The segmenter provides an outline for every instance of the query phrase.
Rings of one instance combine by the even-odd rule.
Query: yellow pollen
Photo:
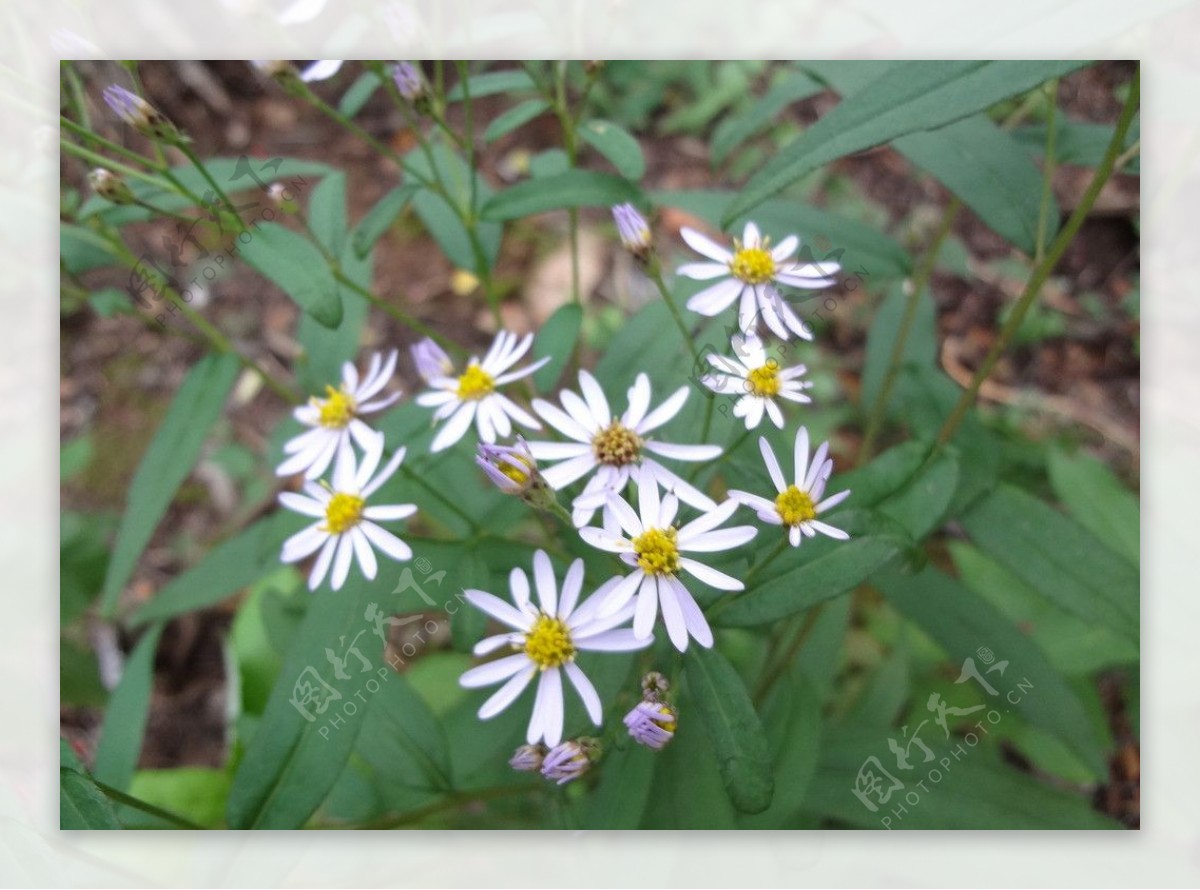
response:
[[[326,528],[331,534],[340,535],[357,524],[361,519],[365,504],[364,499],[358,496],[340,492],[334,494],[326,506]]]
[[[817,513],[812,499],[809,494],[800,490],[796,485],[791,485],[782,493],[778,495],[775,501],[776,510],[785,525],[790,526],[796,526],[816,518]]]
[[[573,660],[576,651],[565,622],[541,613],[525,637],[524,650],[527,656],[542,670],[560,666]]]
[[[638,435],[615,420],[609,426],[601,430],[593,437],[592,444],[596,459],[602,463],[614,466],[622,466],[636,462],[640,456],[642,441]]]
[[[766,364],[753,370],[748,374],[747,381],[749,391],[754,395],[762,397],[772,397],[778,395],[781,385],[779,378],[779,364],[773,359],[769,359]]]
[[[319,408],[319,415],[318,422],[323,427],[333,429],[343,429],[348,425],[355,415],[357,406],[352,396],[342,389],[335,390],[332,386],[326,386],[326,399],[322,400],[314,397],[311,402]]]
[[[472,363],[458,379],[457,396],[463,400],[476,400],[484,397],[494,391],[494,381],[491,375],[482,369],[478,364]]]
[[[635,537],[632,543],[638,564],[646,574],[657,575],[672,575],[678,571],[680,558],[676,542],[677,530],[673,527],[664,530],[652,528]]]
[[[729,264],[730,270],[735,277],[748,284],[760,284],[771,279],[776,271],[775,263],[770,253],[761,247],[740,248],[734,254]]]
[[[665,721],[657,721],[662,728],[669,732],[675,732],[677,728],[677,719],[675,714],[669,706],[665,705],[660,705],[658,709],[658,713],[663,716],[669,719]]]

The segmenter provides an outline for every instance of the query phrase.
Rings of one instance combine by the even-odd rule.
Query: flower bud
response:
[[[593,763],[599,759],[601,751],[598,739],[584,737],[564,742],[550,750],[545,756],[540,770],[544,777],[561,785],[565,784],[578,778],[588,771]]]
[[[392,77],[398,92],[403,99],[422,110],[428,97],[424,79],[417,67],[410,62],[402,61],[392,67]]]
[[[644,701],[662,701],[670,686],[669,682],[664,675],[656,671],[646,673],[641,682]]]
[[[525,772],[538,772],[542,767],[546,752],[545,748],[542,744],[530,745],[526,744],[517,748],[508,764],[515,770]]]
[[[112,203],[121,205],[133,203],[135,198],[130,188],[122,177],[104,168],[94,168],[88,175],[89,185],[96,194]]]
[[[491,481],[506,494],[521,496],[525,496],[536,486],[545,486],[536,463],[525,440],[518,435],[515,445],[509,446],[480,443],[477,450],[476,461]]]
[[[623,247],[641,261],[647,261],[653,249],[652,233],[645,219],[632,204],[627,203],[612,207],[612,213]]]
[[[270,184],[267,190],[268,200],[277,208],[286,214],[295,214],[299,208],[294,196],[281,181]]]
[[[149,138],[171,142],[179,142],[182,138],[173,123],[142,98],[122,87],[114,84],[104,88],[103,97],[107,105],[126,123]]]
[[[633,740],[654,750],[661,750],[674,736],[677,726],[677,712],[667,704],[657,701],[642,701],[628,713],[623,720]]]

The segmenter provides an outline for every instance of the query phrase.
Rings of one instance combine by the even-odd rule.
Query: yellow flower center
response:
[[[602,463],[614,466],[622,466],[636,462],[640,456],[642,441],[638,435],[615,420],[610,425],[600,431],[593,437],[592,444],[596,459]]]
[[[779,364],[773,359],[769,359],[766,364],[750,371],[747,378],[749,390],[752,394],[761,397],[772,397],[778,395],[781,385],[779,378]]]
[[[676,715],[670,707],[664,704],[659,706],[658,713],[668,719],[664,720],[656,721],[666,731],[674,733],[677,728],[677,719]]]
[[[659,575],[672,575],[678,571],[680,558],[676,542],[677,530],[673,527],[664,530],[652,528],[635,537],[632,543],[638,564],[646,574]]]
[[[568,629],[563,621],[541,613],[525,637],[524,650],[527,656],[542,670],[559,666],[572,660],[575,655],[575,649]]]
[[[730,270],[735,277],[748,284],[760,284],[769,280],[774,276],[776,269],[775,263],[771,255],[767,250],[760,247],[740,248],[734,254],[729,264]]]
[[[482,369],[478,364],[472,363],[458,379],[457,396],[463,400],[476,400],[484,397],[494,391],[494,381],[491,375]]]
[[[796,526],[816,518],[817,513],[812,499],[809,494],[800,490],[796,485],[791,485],[782,493],[778,495],[775,501],[776,510],[785,525],[790,526]]]
[[[520,468],[515,464],[519,463],[527,469],[532,469],[532,464],[523,457],[513,454],[510,458],[499,461],[496,465],[500,472],[517,484],[524,487],[529,481],[530,477],[528,472]]]
[[[326,506],[326,527],[331,534],[340,535],[357,524],[361,519],[365,504],[364,499],[358,496],[340,492],[334,494]]]
[[[319,415],[318,422],[323,427],[331,429],[344,429],[354,417],[357,407],[356,403],[352,396],[342,389],[335,390],[332,386],[326,386],[327,399],[323,400],[314,397],[311,402],[319,408]]]

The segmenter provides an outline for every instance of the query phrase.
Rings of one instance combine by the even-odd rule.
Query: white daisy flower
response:
[[[758,533],[750,525],[718,529],[736,511],[738,503],[730,500],[679,528],[675,523],[679,500],[671,493],[660,499],[657,485],[649,479],[638,486],[640,516],[624,499],[614,496],[609,502],[615,522],[604,528],[588,527],[580,529],[581,536],[592,546],[618,554],[622,561],[636,569],[613,586],[600,613],[624,609],[636,592],[633,632],[637,639],[649,639],[660,605],[669,637],[679,652],[687,649],[689,636],[706,648],[713,646],[713,634],[700,608],[679,577],[682,571],[719,590],[743,591],[743,582],[682,554],[714,552],[735,548],[751,540]]]
[[[356,468],[353,457],[335,468],[332,489],[309,481],[304,483],[304,494],[285,492],[280,494],[280,502],[288,508],[305,515],[318,518],[317,522],[286,540],[282,547],[281,560],[286,563],[297,562],[320,550],[309,578],[309,589],[316,590],[332,565],[331,587],[335,591],[341,588],[347,578],[352,558],[356,557],[366,579],[374,579],[378,570],[373,546],[396,561],[407,561],[413,556],[410,547],[376,522],[402,520],[414,514],[418,508],[413,504],[389,505],[368,505],[368,500],[395,472],[404,458],[405,448],[400,448],[384,468],[375,474],[382,455],[382,437],[375,447],[367,451],[360,466]]]
[[[312,429],[298,435],[285,444],[283,450],[289,457],[277,468],[276,473],[282,476],[303,472],[308,480],[315,479],[324,473],[336,455],[339,465],[353,459],[352,438],[366,452],[378,446],[381,434],[373,430],[359,418],[386,409],[398,400],[402,394],[378,395],[394,374],[399,352],[393,349],[384,360],[382,353],[376,353],[371,360],[366,373],[361,379],[355,366],[348,361],[343,365],[341,382],[337,389],[327,385],[325,398],[312,397],[308,404],[295,408],[293,415],[300,423]]]
[[[718,445],[679,445],[656,441],[647,435],[676,417],[690,394],[687,386],[681,387],[657,408],[648,411],[652,393],[648,376],[642,372],[628,391],[628,409],[618,418],[614,417],[601,387],[590,373],[581,369],[578,377],[583,397],[565,389],[560,396],[564,411],[543,400],[535,399],[531,405],[541,418],[573,442],[529,442],[534,459],[562,461],[542,471],[543,478],[556,491],[597,470],[573,504],[573,520],[576,526],[585,526],[612,495],[622,492],[631,478],[640,486],[642,477],[654,480],[692,506],[709,511],[717,506],[713,500],[646,453],[683,461],[713,460],[723,452]]]
[[[603,715],[600,699],[592,683],[574,662],[578,651],[623,652],[645,648],[653,640],[635,638],[630,628],[617,628],[633,615],[632,607],[598,616],[598,607],[613,584],[609,582],[576,608],[584,577],[583,559],[577,559],[569,567],[559,592],[551,561],[543,550],[534,553],[533,566],[538,605],[531,601],[529,579],[523,570],[515,567],[510,574],[510,589],[515,607],[492,594],[479,590],[465,590],[465,598],[474,606],[513,630],[483,639],[473,649],[477,656],[507,648],[514,653],[470,669],[461,676],[460,684],[470,689],[504,683],[482,706],[478,716],[485,721],[508,708],[537,675],[537,690],[526,738],[530,745],[542,740],[551,748],[561,743],[563,731],[563,674],[572,683],[594,725],[601,726]]]
[[[418,371],[433,389],[416,397],[419,405],[436,408],[433,417],[435,422],[450,418],[430,445],[432,453],[444,450],[460,440],[474,419],[480,438],[487,443],[495,443],[497,436],[506,437],[512,433],[512,421],[531,429],[542,428],[536,419],[498,391],[497,387],[529,376],[548,361],[549,356],[514,372],[509,370],[530,348],[533,338],[532,333],[519,339],[516,334],[501,330],[482,361],[472,356],[461,374],[456,374],[454,365],[447,354],[431,339],[423,340],[411,349]]]
[[[794,451],[794,484],[788,485],[773,451],[766,438],[760,438],[759,443],[763,458],[777,492],[774,500],[737,490],[729,491],[730,498],[755,510],[760,520],[771,524],[787,526],[791,546],[800,546],[803,536],[814,537],[818,532],[839,540],[849,539],[848,533],[818,520],[818,516],[841,503],[851,492],[846,490],[823,499],[824,491],[833,467],[833,460],[827,458],[828,442],[822,442],[809,463],[809,440],[806,427],[800,427],[796,437]]]
[[[761,340],[754,333],[743,336],[734,335],[731,342],[734,353],[732,358],[709,353],[707,359],[718,370],[704,376],[700,382],[714,392],[741,396],[733,408],[733,415],[744,419],[747,429],[755,429],[760,423],[765,412],[776,426],[782,430],[784,423],[783,414],[776,400],[781,398],[800,403],[809,403],[812,399],[803,392],[812,386],[811,382],[798,379],[808,370],[803,364],[785,368],[773,357],[769,357]]]
[[[753,222],[746,222],[741,241],[735,239],[732,252],[695,230],[685,227],[679,232],[687,244],[713,262],[688,263],[677,269],[677,274],[697,280],[724,279],[691,297],[686,304],[688,309],[705,316],[716,316],[741,297],[738,312],[739,328],[746,333],[752,333],[760,315],[772,332],[786,341],[793,335],[812,340],[812,333],[781,297],[776,284],[806,289],[826,288],[835,284],[840,265],[833,261],[817,263],[795,262],[792,258],[801,244],[798,236],[790,235],[773,248]]]

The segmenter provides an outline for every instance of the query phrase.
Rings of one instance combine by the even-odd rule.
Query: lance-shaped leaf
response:
[[[341,323],[343,311],[337,285],[327,262],[318,250],[307,238],[276,223],[263,222],[255,226],[240,244],[240,255],[250,266],[280,287],[308,315],[325,327],[335,328]]]
[[[555,210],[585,207],[607,207],[625,202],[643,203],[643,198],[639,189],[622,177],[594,171],[574,169],[552,176],[527,180],[498,193],[484,204],[481,210],[481,218],[485,220],[503,221]]]
[[[140,756],[153,686],[155,654],[162,629],[160,622],[145,633],[124,665],[122,676],[108,703],[96,755],[94,773],[97,779],[121,791],[127,790],[135,772]]]

